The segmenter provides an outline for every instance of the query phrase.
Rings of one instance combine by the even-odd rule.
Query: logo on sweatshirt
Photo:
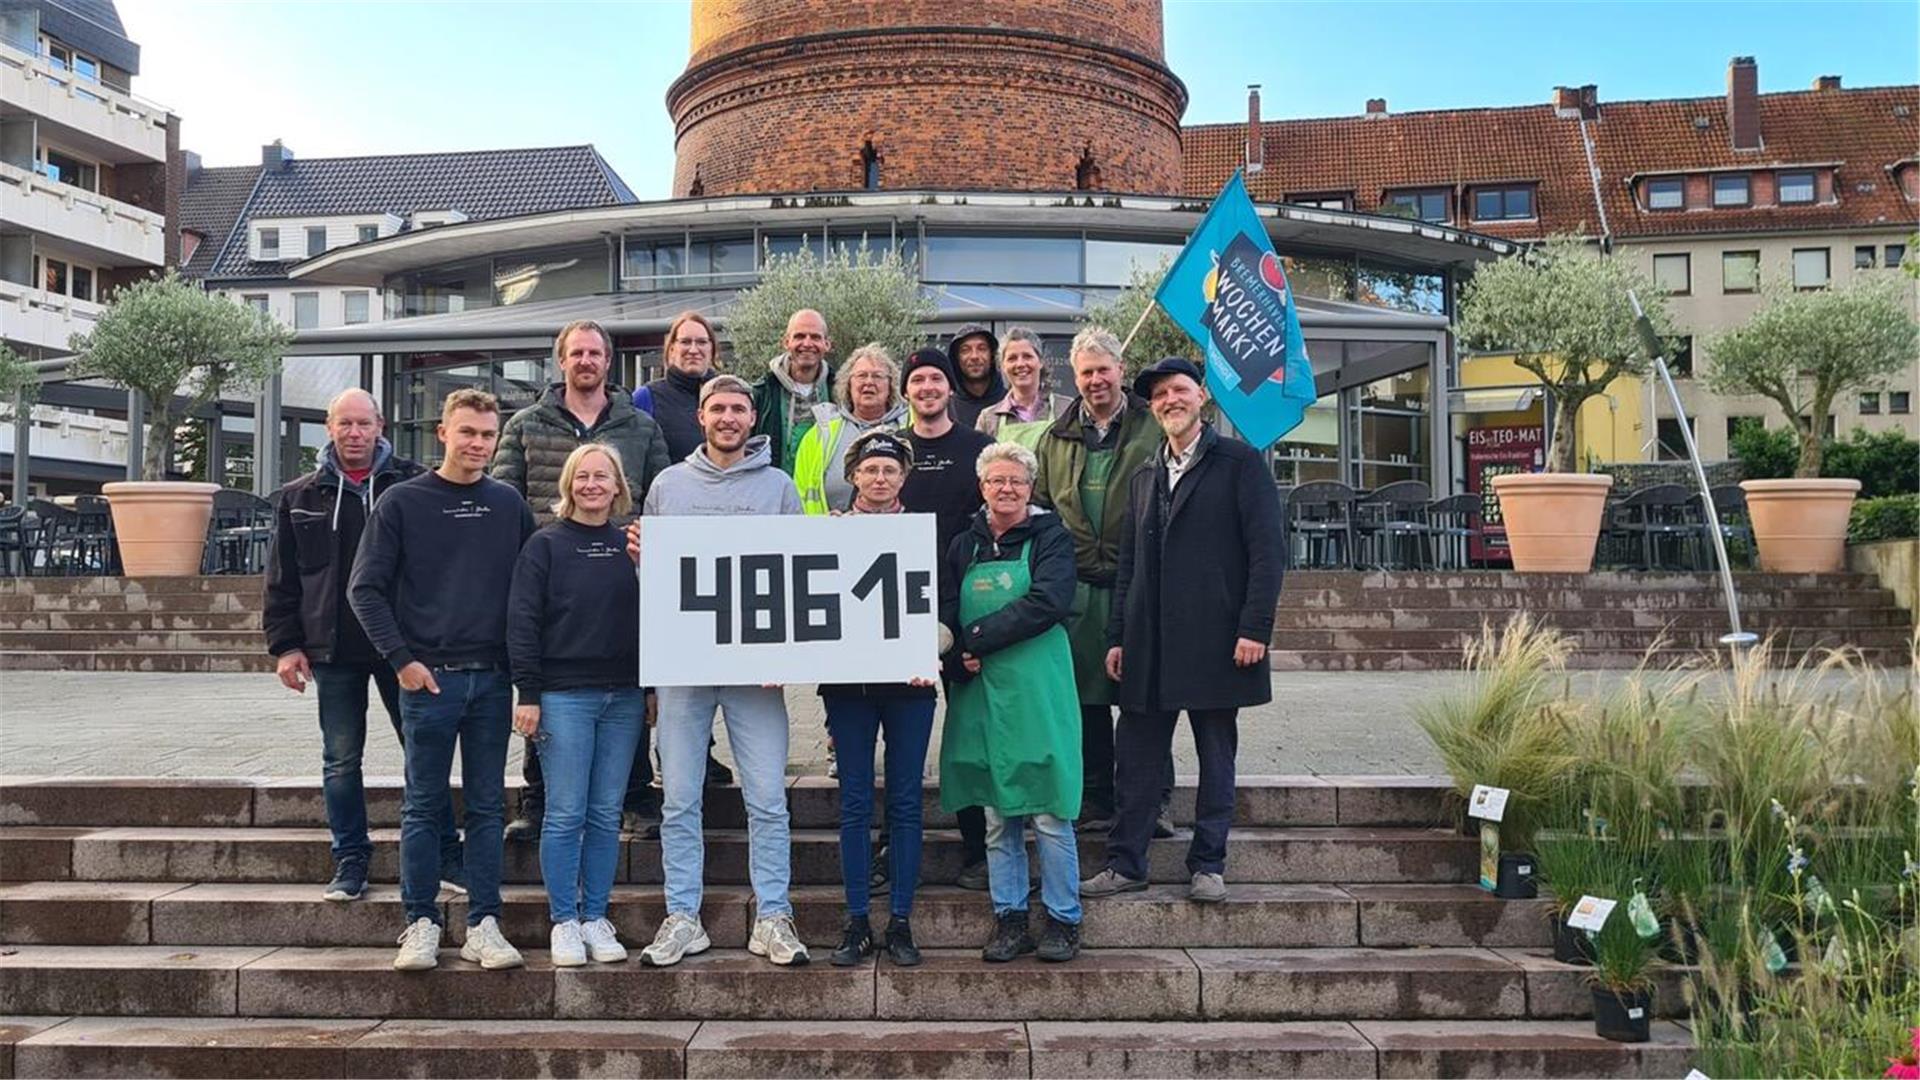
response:
[[[600,540],[593,540],[578,546],[574,549],[581,557],[589,559],[601,559],[626,556],[625,550]]]
[[[442,514],[458,520],[467,520],[484,519],[492,513],[494,508],[490,505],[470,499],[463,499],[458,504],[442,508]]]

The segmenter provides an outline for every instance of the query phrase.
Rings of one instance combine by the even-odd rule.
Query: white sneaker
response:
[[[711,947],[711,941],[697,917],[676,912],[669,914],[663,922],[652,944],[642,950],[641,961],[645,966],[664,967],[678,963],[684,956],[702,953]]]
[[[551,962],[557,967],[581,966],[587,963],[587,954],[583,939],[581,923],[573,920],[553,924],[550,933]]]
[[[593,921],[580,924],[580,934],[593,960],[600,963],[622,962],[628,958],[628,951],[618,940],[616,928],[604,917]]]
[[[809,963],[810,957],[806,946],[799,940],[791,915],[781,915],[770,918],[756,920],[748,944],[749,953],[766,956],[775,964],[785,966],[803,966]]]
[[[496,970],[523,966],[524,960],[519,951],[506,940],[494,916],[487,916],[477,925],[468,927],[460,956],[465,960],[479,963],[485,970]]]
[[[403,971],[428,970],[437,967],[442,928],[429,918],[421,917],[410,924],[398,939],[399,950],[393,962],[394,969]]]

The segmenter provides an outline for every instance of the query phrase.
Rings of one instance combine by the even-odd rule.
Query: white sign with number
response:
[[[1486,785],[1476,785],[1471,794],[1468,812],[1468,816],[1497,823],[1502,820],[1505,807],[1510,795],[1509,789],[1493,787]]]
[[[640,573],[640,682],[647,686],[682,686],[894,682],[938,675],[937,565],[934,516],[924,514],[830,516],[779,516],[643,517]]]

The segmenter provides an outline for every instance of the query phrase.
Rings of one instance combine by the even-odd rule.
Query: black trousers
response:
[[[1172,767],[1172,740],[1179,716],[1178,711],[1122,711],[1115,733],[1117,812],[1108,843],[1108,867],[1133,880],[1148,880],[1147,851],[1161,802],[1154,796]],[[1237,753],[1237,709],[1191,710],[1187,713],[1200,763],[1194,828],[1186,862],[1188,873],[1223,873],[1228,835],[1235,804],[1235,760]]]
[[[1112,818],[1117,808],[1115,796],[1117,774],[1116,761],[1116,738],[1112,707],[1103,705],[1082,705],[1082,721],[1083,791],[1082,818]],[[1156,786],[1160,794],[1156,809],[1164,809],[1170,797],[1174,778],[1172,760],[1169,753],[1163,775]]]

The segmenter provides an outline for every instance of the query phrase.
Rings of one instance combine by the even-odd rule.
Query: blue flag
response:
[[[1299,424],[1317,396],[1292,290],[1237,170],[1171,267],[1155,297],[1157,303],[1204,350],[1207,387],[1229,421],[1250,444],[1263,450]]]

